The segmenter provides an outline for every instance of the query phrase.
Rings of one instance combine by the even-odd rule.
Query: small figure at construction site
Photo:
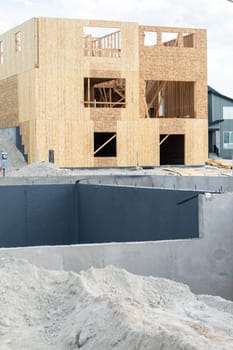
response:
[[[1,155],[1,168],[3,172],[3,176],[5,176],[5,172],[7,167],[7,163],[8,153],[6,152],[2,152]]]

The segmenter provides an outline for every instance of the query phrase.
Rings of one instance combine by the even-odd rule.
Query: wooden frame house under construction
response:
[[[206,67],[206,31],[200,29],[141,26],[135,23],[89,20],[44,18],[34,18],[0,36],[0,128],[19,128],[28,162],[47,161],[52,153],[55,164],[62,167],[155,166],[163,164],[174,164],[197,165],[204,164],[208,156],[207,78]]]

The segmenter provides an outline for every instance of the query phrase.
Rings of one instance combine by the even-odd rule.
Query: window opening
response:
[[[121,49],[121,33],[119,29],[120,28],[91,27],[84,27],[84,56],[107,57],[120,57]]]
[[[194,104],[194,82],[167,81],[161,81],[147,80],[145,84],[145,95],[144,99],[145,111],[145,117],[149,118],[160,117],[193,118],[195,117]]]
[[[126,103],[125,98],[125,79],[117,78],[84,78],[84,106],[94,108],[125,108]]]
[[[163,45],[165,46],[169,46],[173,47],[174,46],[178,46],[178,35],[179,35],[178,33],[162,32],[161,38],[162,42]]]
[[[3,41],[0,41],[0,64],[3,64]]]
[[[160,165],[173,165],[175,164],[180,165],[184,165],[184,135],[180,134],[175,135],[173,134],[169,135],[161,134],[160,137]]]
[[[153,46],[157,45],[157,34],[156,32],[148,31],[144,31],[144,45],[147,46]]]
[[[223,116],[224,120],[227,119],[233,119],[233,106],[223,106]]]
[[[116,157],[116,133],[112,132],[95,132],[94,135],[94,157]]]
[[[233,131],[224,131],[223,134],[223,148],[226,149],[233,149]]]
[[[15,36],[15,48],[16,52],[20,52],[22,48],[21,43],[21,33],[20,31],[16,33]]]

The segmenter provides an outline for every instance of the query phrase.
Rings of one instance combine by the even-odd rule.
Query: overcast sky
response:
[[[0,34],[32,17],[42,16],[49,17],[83,18],[90,19],[104,19],[109,20],[132,21],[147,25],[190,27],[207,29],[208,49],[208,84],[221,93],[233,98],[233,3],[226,0],[56,0],[0,0]]]

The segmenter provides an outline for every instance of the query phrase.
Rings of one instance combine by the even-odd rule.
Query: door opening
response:
[[[160,137],[160,165],[175,165],[173,164],[180,165],[184,165],[184,135],[171,135],[161,134]]]

